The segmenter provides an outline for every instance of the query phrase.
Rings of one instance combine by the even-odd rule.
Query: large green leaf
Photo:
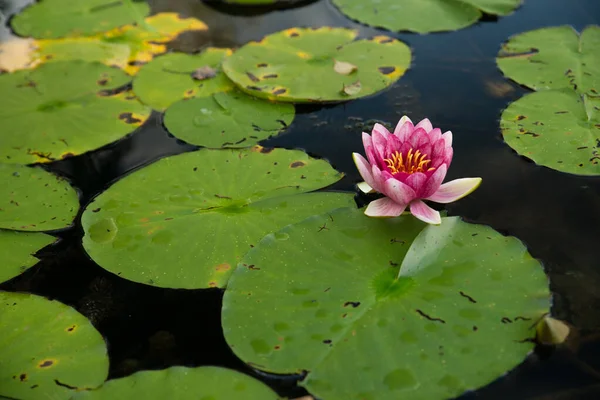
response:
[[[20,36],[32,36],[36,38],[56,38],[66,36],[78,36],[87,35],[109,30],[119,26],[135,22],[149,13],[149,6],[145,1],[137,0],[87,0],[83,1],[63,0],[42,0],[26,8],[23,12],[14,17],[11,22],[13,28]]]
[[[309,219],[267,236],[252,250],[248,252],[232,276],[224,296],[222,316],[225,338],[237,355],[257,368],[278,373],[309,372],[302,384],[315,396],[329,400],[445,399],[487,384],[521,362],[534,345],[528,340],[535,335],[534,321],[549,309],[548,282],[540,265],[517,239],[503,236],[486,226],[466,224],[457,218],[444,218],[441,226],[426,226],[410,215],[387,220],[365,217],[362,210],[343,209]]]
[[[85,317],[67,305],[35,295],[20,293],[0,292],[0,395],[21,400],[70,399],[74,389],[94,388],[103,383],[108,373],[108,360],[106,346],[102,337]]]
[[[221,62],[226,55],[231,54],[231,49],[209,48],[198,54],[170,53],[156,58],[141,69],[133,82],[133,90],[142,102],[158,110],[163,110],[175,102],[185,98],[202,97],[209,96],[215,93],[232,90],[234,86],[221,70]],[[202,76],[195,75],[196,70],[203,68],[214,71],[214,76],[206,73]]]
[[[89,63],[78,61],[62,61],[45,64],[33,70],[20,71],[12,74],[0,75],[0,119],[2,123],[0,134],[0,158],[1,162],[26,164],[37,162],[48,162],[83,153],[100,147],[121,138],[142,124],[149,116],[151,110],[141,105],[129,91],[113,95],[104,92],[123,86],[131,79],[122,71],[97,63]]]
[[[508,15],[520,4],[521,0],[385,0],[373,1],[351,0],[333,0],[334,4],[347,16],[360,22],[371,26],[380,27],[394,31],[402,31],[407,30],[422,33],[455,30],[466,27],[478,21],[483,13],[498,15]]]
[[[571,26],[559,26],[539,29],[516,35],[503,45],[497,59],[498,66],[506,76],[521,84],[536,90],[570,88],[589,96],[600,96],[600,26],[589,26],[579,35]]]
[[[273,400],[279,399],[276,393],[263,383],[239,372],[219,367],[206,366],[197,368],[173,367],[164,370],[139,372],[127,377],[109,381],[99,388],[94,390],[79,393],[71,399],[76,400],[131,400],[135,399],[154,400],[164,400],[168,399],[187,400]]]
[[[34,255],[40,249],[54,242],[56,239],[52,236],[41,233],[19,232],[0,230],[0,252],[3,256],[0,265],[0,283],[11,279],[25,271],[28,268],[34,265],[39,261]]]
[[[48,231],[67,227],[71,224],[79,209],[79,200],[76,192],[67,181],[48,172],[38,167],[34,168],[18,165],[0,164],[0,210],[0,228],[28,231]]]
[[[323,27],[318,29],[293,28],[267,36],[258,42],[250,42],[224,60],[223,69],[227,76],[237,84],[240,89],[257,97],[289,102],[323,102],[342,101],[365,96],[378,92],[389,86],[402,76],[410,64],[411,54],[409,47],[397,40],[384,36],[379,36],[366,40],[353,41],[356,36],[356,31],[342,28]]]
[[[343,177],[325,161],[313,159],[300,151],[256,148],[241,150],[202,150],[163,159],[120,180],[86,207],[81,220],[85,231],[83,243],[88,254],[102,267],[124,278],[161,287],[184,288],[224,287],[231,273],[243,254],[267,234],[312,215],[322,213],[333,208],[348,206],[354,202],[351,194],[331,193],[302,193],[324,187]]]
[[[164,123],[169,132],[186,142],[211,148],[230,147],[248,147],[277,134],[284,129],[292,122],[295,113],[293,105],[284,103],[274,103],[254,98],[237,91],[223,93],[217,93],[211,96],[179,101],[167,109],[164,118]]]
[[[600,175],[600,99],[581,95],[570,89],[547,90],[529,94],[510,104],[502,113],[501,127],[504,140],[521,155],[531,159],[537,163],[561,171],[581,175]]]

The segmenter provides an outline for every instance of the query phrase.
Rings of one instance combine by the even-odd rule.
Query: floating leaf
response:
[[[502,132],[505,142],[521,155],[531,159],[538,164],[564,172],[581,175],[600,175],[600,100],[578,94],[569,88],[561,90],[547,90],[529,94],[512,103],[502,112],[501,125]]]
[[[161,287],[182,288],[224,287],[230,275],[244,253],[268,233],[317,213],[354,204],[353,195],[338,193],[303,193],[327,186],[343,177],[325,161],[313,159],[300,151],[256,147],[243,150],[204,150],[165,158],[120,180],[88,205],[82,216],[82,223],[85,233],[83,244],[87,252],[99,265],[123,278]]]
[[[291,123],[294,117],[294,106],[290,104],[272,103],[254,98],[237,91],[223,93],[217,93],[211,96],[179,101],[167,109],[164,119],[165,127],[175,136],[189,143],[213,148],[228,147],[248,147],[277,134]]]
[[[450,0],[381,0],[377,1],[347,0],[333,0],[334,4],[348,17],[370,26],[379,27],[394,31],[412,31],[422,33],[457,30],[473,24],[481,18],[483,13],[502,16],[510,14],[520,4],[522,0],[462,0],[458,1]]]
[[[39,260],[33,255],[39,250],[56,241],[54,237],[41,233],[19,232],[0,230],[0,250],[3,255],[3,259],[0,265],[0,283],[16,277],[30,267],[35,265]],[[0,315],[1,313],[1,304],[0,306]]]
[[[231,370],[219,367],[206,366],[197,368],[175,367],[157,371],[141,371],[127,377],[108,381],[104,385],[97,389],[76,394],[71,400],[128,400],[132,399],[157,400],[171,399],[188,400],[274,400],[281,399],[270,388],[261,382],[247,375]]]
[[[133,90],[139,97],[141,101],[157,110],[163,110],[175,102],[184,98],[203,97],[209,96],[215,93],[228,91],[233,89],[234,85],[220,70],[220,63],[226,55],[231,54],[231,49],[208,48],[201,53],[195,55],[180,53],[170,53],[157,58],[143,67],[137,75],[133,83]],[[218,71],[214,77],[201,80],[194,79],[193,75],[198,69],[208,67]]]
[[[580,35],[570,26],[561,26],[535,30],[516,35],[503,45],[497,59],[498,66],[506,76],[521,84],[536,90],[570,88],[589,96],[600,96],[600,26],[589,26]]]
[[[537,335],[536,338],[539,343],[546,345],[557,345],[565,342],[570,333],[570,327],[564,322],[553,318],[549,316],[546,316],[537,323],[536,328]]]
[[[70,399],[74,389],[94,388],[103,383],[108,373],[108,361],[106,345],[101,335],[85,317],[67,305],[31,294],[0,292],[0,395],[18,399],[50,399],[55,400]]]
[[[77,193],[68,182],[40,168],[34,168],[18,165],[10,165],[0,164],[0,212],[0,228],[28,231],[45,231],[59,229],[67,227],[71,224],[79,209],[79,201]]]
[[[410,64],[411,56],[409,47],[397,40],[384,36],[379,36],[366,40],[353,41],[356,36],[356,31],[342,28],[325,27],[317,29],[293,28],[267,36],[258,42],[250,42],[238,50],[223,62],[223,71],[244,91],[257,97],[289,102],[323,102],[342,101],[375,93],[391,85],[402,76]],[[336,60],[342,60],[357,67],[356,72],[346,76],[335,71]],[[362,83],[361,93],[349,95],[340,89],[354,83],[358,80]]]
[[[335,72],[336,72],[343,75],[348,75],[356,71],[357,67],[354,65],[350,63],[342,61],[336,60],[335,59],[334,68]]]
[[[43,0],[28,7],[11,20],[11,27],[21,36],[31,36],[37,38],[57,38],[67,36],[79,36],[88,35],[112,29],[119,26],[135,22],[138,18],[142,18],[150,12],[149,6],[145,1],[135,0],[130,1],[98,0],[75,1],[71,0]]]
[[[486,226],[466,224],[457,218],[444,218],[441,226],[428,226],[408,216],[391,219],[366,218],[362,210],[343,209],[308,219],[267,236],[253,249],[248,252],[230,279],[223,301],[222,319],[225,338],[237,356],[257,368],[276,373],[309,372],[302,384],[316,397],[331,400],[374,399],[381,400],[454,398],[465,391],[485,385],[519,364],[532,348],[536,320],[549,309],[548,283],[540,264],[528,254],[522,243],[515,238],[503,236]]]
[[[150,110],[142,105],[127,91],[112,96],[106,92],[125,85],[130,79],[123,71],[97,63],[89,63],[78,61],[47,63],[36,69],[21,71],[11,74],[0,75],[0,91],[3,95],[0,99],[0,118],[3,122],[0,134],[0,161],[7,163],[19,163],[23,164],[54,161],[93,150],[121,138],[141,125],[149,116]]]

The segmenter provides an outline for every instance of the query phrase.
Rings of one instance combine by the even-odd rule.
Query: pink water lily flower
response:
[[[481,178],[466,178],[458,179],[442,184],[453,157],[452,134],[449,130],[443,134],[439,128],[434,128],[428,119],[424,119],[415,126],[409,118],[404,115],[397,125],[393,134],[380,124],[375,124],[371,136],[363,132],[362,137],[368,161],[361,154],[353,153],[353,159],[364,181],[357,186],[364,192],[378,192],[387,196],[370,203],[365,211],[366,215],[374,217],[398,217],[408,206],[413,215],[423,221],[432,224],[441,224],[441,218],[439,212],[426,205],[422,200],[428,200],[440,203],[450,203],[467,195],[476,189],[481,183]]]

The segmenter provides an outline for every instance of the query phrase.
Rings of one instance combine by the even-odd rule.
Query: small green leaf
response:
[[[0,230],[0,252],[4,255],[2,263],[0,265],[0,283],[16,277],[30,267],[35,265],[39,260],[33,255],[38,251],[54,242],[56,239],[52,236],[41,233],[19,232]]]

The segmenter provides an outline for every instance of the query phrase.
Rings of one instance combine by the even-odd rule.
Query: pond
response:
[[[65,178],[78,191],[57,197],[37,188],[26,194],[60,208],[65,223],[47,229],[0,225],[0,250],[8,261],[20,242],[1,238],[9,229],[48,231],[59,240],[40,236],[26,255],[41,249],[22,272],[0,284],[0,322],[10,320],[7,292],[25,292],[53,299],[72,308],[34,303],[14,330],[44,325],[39,321],[73,317],[77,324],[91,323],[107,344],[108,372],[93,386],[78,386],[50,376],[29,376],[61,387],[59,394],[1,388],[24,378],[8,356],[25,352],[37,339],[0,338],[0,398],[19,399],[70,398],[73,393],[142,371],[184,367],[219,366],[260,380],[284,399],[312,395],[319,399],[457,398],[579,399],[600,397],[600,275],[597,244],[600,237],[600,184],[595,151],[588,169],[568,168],[535,156],[509,138],[512,121],[503,111],[525,96],[545,95],[540,87],[523,81],[545,78],[542,69],[519,78],[497,59],[502,45],[515,35],[545,27],[571,26],[578,32],[600,23],[600,3],[596,0],[528,0],[506,16],[483,15],[479,21],[461,29],[422,33],[377,28],[349,19],[351,0],[322,0],[258,6],[192,0],[148,0],[149,14],[170,13],[199,20],[194,29],[174,27],[164,50],[194,54],[211,47],[235,49],[212,55],[215,61],[180,58],[160,67],[164,74],[147,72],[164,56],[159,49],[120,66],[141,80],[125,87],[131,79],[100,64],[82,69],[104,77],[103,95],[89,97],[84,73],[57,67],[43,87],[27,77],[33,97],[8,94],[0,103],[6,123],[0,125],[0,175],[25,177],[30,169],[14,165],[41,162],[44,170]],[[454,156],[445,180],[480,176],[483,182],[474,192],[454,203],[431,205],[444,216],[441,227],[426,226],[406,212],[396,223],[333,208],[364,206],[381,196],[361,193],[356,184],[363,181],[351,154],[365,154],[361,134],[379,123],[392,130],[404,114],[417,123],[426,117],[443,132],[451,130]],[[368,74],[327,94],[328,80],[318,57],[276,72],[292,77],[310,68],[315,72],[295,88],[277,87],[269,95],[276,100],[305,91],[312,94],[276,105],[219,90],[233,85],[220,69],[223,56],[227,75],[253,96],[267,96],[251,86],[263,79],[236,67],[248,43],[286,29],[281,48],[288,52],[290,38],[322,31],[299,28],[354,28],[359,40],[386,35],[345,57],[358,60],[336,67],[338,75],[362,74],[363,65],[385,61],[395,66],[377,64],[386,84],[370,84]],[[501,253],[495,286],[487,286],[472,272],[473,284],[460,292],[465,304],[449,299],[409,316],[401,302],[419,287],[419,269],[445,257],[460,269],[486,271],[494,251]],[[441,316],[479,301],[479,310],[504,316],[502,326],[520,324],[531,334],[520,351],[503,336],[523,334],[486,326],[473,308],[460,309],[481,338],[472,340],[476,354],[435,340],[438,328],[452,328]],[[331,286],[346,296],[340,315],[359,318],[369,299],[382,298],[380,309],[396,304],[398,313],[357,322],[347,339],[378,324],[381,329],[354,346],[331,340],[346,324],[327,325],[332,337],[313,331],[314,318],[329,321],[326,304]],[[593,88],[582,96],[589,118],[574,123],[592,134],[579,147],[600,146],[598,102],[600,34],[589,40],[589,82],[577,70],[579,87]],[[400,336],[403,318],[420,318],[433,328],[421,334],[440,361],[412,358],[411,365],[385,369],[409,354],[408,345],[387,348],[391,335]],[[30,135],[28,146],[38,146],[36,132],[54,123],[66,132],[68,151],[61,154],[16,150],[15,137]],[[534,344],[536,318],[544,315],[544,310],[572,327],[567,342],[556,345]],[[301,337],[306,323],[306,334],[331,349],[349,347],[343,357],[323,362],[334,351],[300,347],[286,354],[285,326]],[[571,53],[551,50],[565,45],[559,36],[524,46],[525,53],[499,56],[518,60],[548,49],[549,60],[570,60]],[[236,378],[216,374],[197,378],[216,386],[220,396],[204,399],[269,398],[261,385],[246,397],[226,392]],[[50,96],[38,105],[35,118],[18,112],[44,91],[77,93],[87,99],[76,108]],[[521,121],[523,109],[541,120],[544,108],[553,110],[548,121],[576,131],[560,119],[562,103],[554,98],[539,106],[523,105],[510,118]],[[167,100],[168,90],[195,73],[194,82],[216,82],[205,99],[199,92]],[[35,32],[38,24],[27,25],[16,16],[28,1],[0,1],[4,24]],[[382,262],[407,273],[391,283],[384,271],[366,283],[361,263]],[[139,209],[162,220],[178,219],[178,225],[158,233],[138,217]],[[75,345],[66,345],[58,359],[39,359],[39,366],[68,364]],[[124,21],[103,30],[142,20],[135,12],[140,2],[124,3]],[[201,130],[235,132],[216,143],[193,137]],[[58,3],[66,30],[79,16],[67,12],[71,2],[40,0]],[[540,149],[540,154],[571,157],[570,144]],[[108,122],[92,110],[122,109],[119,122]],[[161,377],[147,379],[149,398],[159,398]],[[405,20],[425,21],[438,15],[425,7]],[[289,291],[301,297],[310,319],[285,296]],[[146,228],[153,244],[133,247],[132,242]],[[398,259],[390,260],[390,240],[406,245]],[[379,373],[390,391],[378,392],[369,379]],[[36,43],[55,57],[62,41]],[[441,292],[463,288],[451,278],[435,287]],[[331,40],[328,32],[312,41],[316,53]],[[97,369],[90,355],[70,369]],[[36,177],[59,190],[69,192],[65,182]],[[546,290],[551,292],[537,310],[530,302]],[[0,45],[16,39],[7,27],[0,36]],[[427,391],[429,373],[444,391]],[[244,150],[206,150],[201,147],[239,147],[261,145]],[[61,63],[41,57],[39,71]],[[206,191],[213,191],[204,204],[189,205]],[[61,337],[53,336],[39,346],[50,350]],[[255,50],[276,59],[276,47]],[[334,239],[324,239],[308,232],[317,228]],[[216,272],[194,267],[203,263],[216,266]],[[106,42],[132,44],[118,35]],[[364,392],[344,392],[343,386],[364,388]],[[130,93],[134,93],[153,109],[143,107]],[[288,360],[274,355],[281,345]],[[146,47],[161,45],[150,35]],[[493,240],[497,247],[486,247],[483,237]],[[484,302],[474,294],[493,293]],[[377,15],[383,25],[396,20]],[[319,287],[319,298],[306,294]],[[0,73],[1,80],[20,72]],[[290,207],[279,215],[271,209]],[[448,231],[455,242],[444,243]],[[341,267],[328,258],[333,252]],[[327,365],[313,372],[310,365]],[[330,194],[302,194],[316,190]],[[533,262],[537,272],[526,270]]]

